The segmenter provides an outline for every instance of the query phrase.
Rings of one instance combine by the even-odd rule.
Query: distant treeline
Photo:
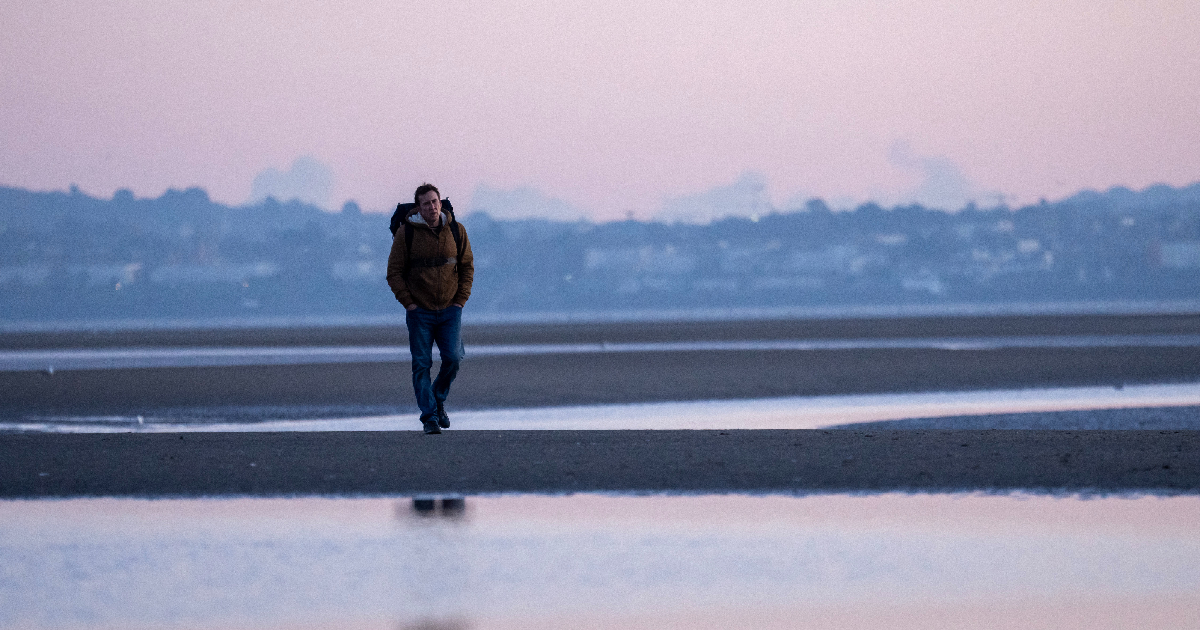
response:
[[[751,218],[730,218],[703,225],[627,221],[604,223],[493,219],[481,211],[462,218],[471,235],[477,270],[472,308],[491,313],[748,307],[1194,299],[1200,295],[1200,183],[1184,188],[1155,186],[1139,192],[1118,188],[1015,209],[966,207],[952,213],[915,205],[885,208],[872,204],[835,212],[818,199],[793,210]],[[202,189],[170,190],[155,199],[138,198],[124,190],[104,200],[77,191],[43,193],[0,187],[0,319],[8,321],[179,317],[367,315],[394,314],[398,308],[383,278],[390,244],[387,214],[364,213],[351,201],[335,214],[295,201],[232,207],[213,202]]]

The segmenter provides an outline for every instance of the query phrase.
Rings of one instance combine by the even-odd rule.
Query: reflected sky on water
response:
[[[858,496],[536,496],[166,500],[98,499],[0,501],[0,628],[427,628],[928,628],[1063,628],[1194,627],[1200,606],[1200,497],[1091,498],[1012,495],[880,495]]]
[[[790,397],[741,400],[713,400],[462,411],[450,408],[455,430],[778,429],[817,429],[857,423],[926,418],[1096,410],[1119,410],[1200,406],[1200,383],[1105,386]],[[241,431],[387,431],[420,429],[414,414],[404,414],[328,419],[272,420],[257,422],[230,422],[214,419],[204,422],[183,422],[171,417],[87,416],[38,417],[0,423],[0,430],[67,433]],[[1200,429],[1200,419],[1185,414],[1152,420],[1134,414],[1118,417],[1088,418],[1050,418],[1048,426],[1010,428],[1122,429]],[[964,424],[962,428],[1009,428],[976,420]]]

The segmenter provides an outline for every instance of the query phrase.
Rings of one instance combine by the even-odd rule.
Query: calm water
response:
[[[0,501],[0,628],[387,628],[930,628],[1194,628],[1200,613],[1200,497],[1104,498],[890,494],[865,496],[523,496],[467,497],[461,501],[415,501],[411,498],[142,500],[126,499]]]
[[[1193,414],[1175,414],[1167,418],[1147,418],[1139,409],[1200,407],[1200,383],[1115,386],[799,397],[717,401],[695,401],[517,409],[452,411],[454,430],[777,429],[811,429],[858,423],[921,418],[961,418],[964,428],[1030,428],[1003,424],[1012,420],[995,414],[1025,414],[1066,411],[1127,410],[1117,413],[1045,418],[1036,428],[1091,429],[1200,429],[1200,418]],[[349,418],[230,422],[221,420],[218,411],[206,422],[183,422],[171,417],[103,416],[43,416],[0,422],[0,431],[62,432],[67,433],[225,431],[376,431],[417,430],[416,413]],[[986,418],[995,418],[995,424],[987,424]]]

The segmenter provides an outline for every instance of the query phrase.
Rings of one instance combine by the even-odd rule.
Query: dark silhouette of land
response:
[[[600,223],[492,219],[482,207],[460,217],[469,230],[478,269],[471,305],[481,313],[512,313],[875,305],[1006,304],[1093,301],[1175,301],[1196,299],[1200,284],[1200,183],[1181,188],[1159,185],[1140,191],[1117,188],[1019,208],[966,206],[953,212],[913,205],[884,208],[871,202],[837,212],[816,198],[803,205],[765,210],[761,216],[727,218],[703,225],[632,221]],[[294,201],[282,203],[270,198],[252,206],[232,207],[212,201],[203,189],[169,190],[157,198],[137,198],[126,189],[105,200],[79,192],[36,192],[0,186],[0,288],[13,298],[0,301],[0,321],[36,322],[97,319],[389,315],[399,308],[382,280],[390,243],[387,213],[364,213],[352,202],[336,213]]]

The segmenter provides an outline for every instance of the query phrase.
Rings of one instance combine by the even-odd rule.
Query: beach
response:
[[[1136,345],[993,347],[954,346],[904,347],[871,346],[868,342],[978,339],[1045,338],[1053,335],[1104,339],[1118,336],[1193,335],[1200,333],[1200,316],[1038,316],[700,322],[675,322],[467,326],[464,335],[469,350],[450,400],[451,409],[487,409],[698,400],[726,400],[823,395],[1192,382],[1200,380],[1200,343],[1168,346]],[[252,421],[267,418],[340,417],[414,412],[407,360],[363,362],[99,369],[0,370],[0,416],[11,418],[64,415],[158,416],[179,419]],[[1,350],[73,348],[179,348],[407,346],[405,330],[396,327],[314,328],[287,329],[167,330],[103,332],[15,333],[0,335]],[[767,342],[780,340],[847,341],[868,346],[839,349],[697,349],[680,351],[560,352],[501,354],[472,353],[472,348],[558,344],[637,344]]]
[[[748,402],[798,397],[991,390],[1079,386],[1117,388],[1140,383],[1189,385],[1200,379],[1200,343],[1108,343],[1103,340],[1200,333],[1200,316],[1079,316],[479,326],[465,331],[469,351],[448,406],[449,410],[527,410],[677,401],[723,401],[728,430],[642,430],[637,417],[619,418],[622,430],[473,430],[426,437],[400,420],[414,413],[406,361],[179,367],[0,371],[1,413],[10,419],[114,417],[125,424],[106,434],[0,433],[6,464],[0,472],[0,497],[269,495],[274,496],[343,494],[648,492],[729,493],[1032,491],[1194,493],[1200,488],[1200,433],[1192,429],[1197,407],[1180,406],[1168,415],[1151,409],[1005,416],[1005,432],[971,417],[841,426],[839,430],[738,429],[761,426]],[[336,347],[405,342],[402,328],[311,328],[290,330],[179,330],[8,334],[0,337],[4,349],[221,347],[252,346]],[[311,418],[359,417],[392,413],[383,431],[140,433],[135,423],[250,423]],[[846,346],[762,350],[681,346],[626,346],[610,352],[607,345],[798,340],[848,341]],[[504,347],[567,348],[532,352],[469,352]],[[948,340],[929,345],[869,343],[916,339]],[[1161,430],[1053,430],[1061,427],[1157,428]],[[1051,335],[1086,341],[1074,344],[1039,343]],[[602,344],[580,352],[568,344]],[[748,400],[744,421],[735,405]],[[1033,339],[1006,345],[994,340]]]
[[[1080,627],[1189,627],[1197,609],[1195,517],[1200,490],[1200,321],[1189,317],[730,322],[479,327],[467,331],[468,357],[451,397],[452,428],[437,436],[418,432],[401,329],[196,330],[0,336],[0,511],[0,549],[16,574],[1,587],[0,626],[41,627],[226,627],[480,628],[641,627],[862,627],[992,627],[998,617],[1021,627],[1059,627],[1066,618]]]
[[[469,431],[428,436],[412,431],[393,432],[144,434],[88,435],[0,434],[0,448],[7,462],[0,470],[0,497],[136,496],[140,497],[467,494],[611,492],[628,493],[695,493],[996,492],[1193,494],[1200,490],[1200,431],[784,431],[626,431]]]

